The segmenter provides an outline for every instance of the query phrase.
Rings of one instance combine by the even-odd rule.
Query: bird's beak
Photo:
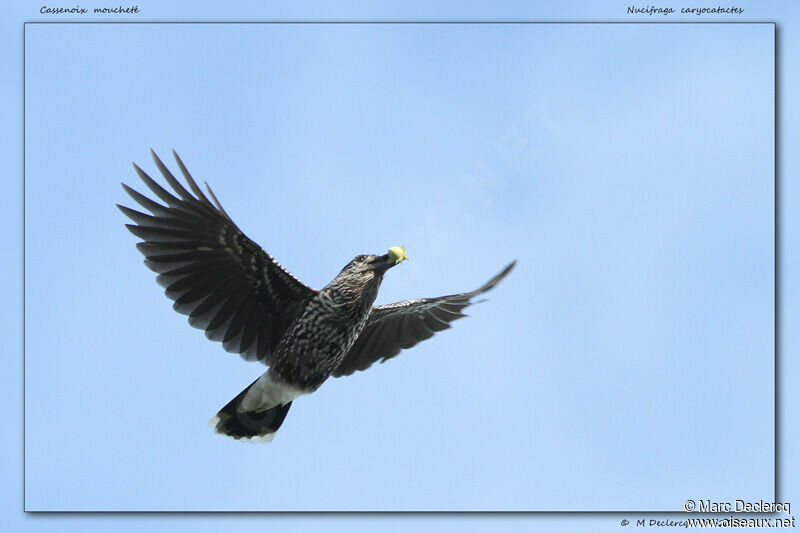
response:
[[[396,259],[392,258],[389,253],[374,259],[370,265],[372,269],[382,274],[397,264]]]
[[[408,259],[406,255],[405,248],[404,246],[397,246],[389,248],[388,253],[373,260],[373,269],[382,273],[383,273],[394,266]]]

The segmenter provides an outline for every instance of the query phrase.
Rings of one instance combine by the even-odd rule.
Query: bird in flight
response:
[[[330,376],[341,377],[366,369],[378,360],[382,362],[449,327],[451,322],[466,315],[462,312],[475,297],[495,287],[514,267],[516,260],[475,291],[437,297],[414,299],[372,307],[385,273],[406,258],[404,247],[393,247],[384,255],[359,255],[352,259],[328,285],[318,291],[306,286],[238,228],[206,183],[208,196],[204,195],[174,150],[173,154],[189,189],[180,183],[151,149],[155,164],[174,193],[169,192],[134,164],[138,176],[162,203],[153,200],[122,183],[124,190],[151,215],[118,205],[119,209],[135,223],[125,225],[141,241],[136,246],[145,258],[145,265],[158,274],[157,279],[178,312],[188,316],[189,325],[204,330],[208,339],[221,342],[226,351],[240,354],[246,361],[258,360],[270,368],[222,408],[210,421],[217,432],[238,439],[271,442],[296,397],[316,391]]]

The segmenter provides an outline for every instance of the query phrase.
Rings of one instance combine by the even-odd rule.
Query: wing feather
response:
[[[452,321],[468,316],[462,311],[473,303],[472,299],[494,288],[515,267],[515,260],[480,288],[470,292],[432,298],[413,299],[376,307],[372,309],[366,324],[360,335],[333,374],[337,377],[349,375],[356,371],[368,369],[375,361],[383,362],[399,354],[401,350],[410,348],[422,341],[432,337],[437,332],[450,328]]]
[[[243,358],[269,364],[272,352],[286,329],[316,292],[301,282],[242,232],[231,219],[206,183],[210,200],[196,183],[177,154],[173,153],[188,188],[182,185],[155,153],[151,151],[156,166],[173,193],[160,185],[138,166],[133,164],[135,171],[147,187],[162,203],[155,201],[123,183],[123,188],[130,197],[150,214],[123,206],[117,206],[135,224],[125,224],[129,231],[141,239],[136,248],[145,256],[145,265],[158,274],[157,282],[163,286],[176,311],[185,314],[193,327],[204,330],[209,339],[222,342],[225,350],[241,354]]]

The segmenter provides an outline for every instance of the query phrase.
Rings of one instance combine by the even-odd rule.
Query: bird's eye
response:
[[[364,262],[367,258],[368,257],[364,255],[360,255],[355,258],[355,260],[358,262]]]

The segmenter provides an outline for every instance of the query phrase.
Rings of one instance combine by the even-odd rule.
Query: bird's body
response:
[[[153,213],[154,217],[120,206],[121,210],[138,224],[127,227],[144,241],[136,245],[146,258],[145,265],[160,274],[157,279],[165,288],[177,311],[189,315],[189,324],[205,330],[208,339],[221,341],[225,349],[268,364],[269,369],[219,411],[212,421],[216,431],[237,438],[271,440],[283,421],[294,398],[316,391],[330,376],[341,376],[365,369],[379,359],[383,361],[448,327],[450,321],[465,316],[461,311],[470,304],[473,297],[494,287],[513,268],[514,262],[477,291],[434,298],[410,300],[373,308],[385,272],[407,258],[403,247],[392,247],[386,255],[358,255],[326,286],[318,292],[304,285],[239,230],[209,189],[213,204],[200,190],[176,154],[177,162],[192,192],[180,185],[154,153],[155,163],[179,197],[173,196],[134,165],[145,184],[167,205],[161,205],[123,185],[132,198]]]
[[[305,390],[313,392],[332,374],[354,342],[365,325],[382,279],[382,275],[376,275],[363,281],[346,273],[342,273],[316,295],[309,303],[281,340],[273,356],[271,367],[274,373],[285,381],[298,384]]]

